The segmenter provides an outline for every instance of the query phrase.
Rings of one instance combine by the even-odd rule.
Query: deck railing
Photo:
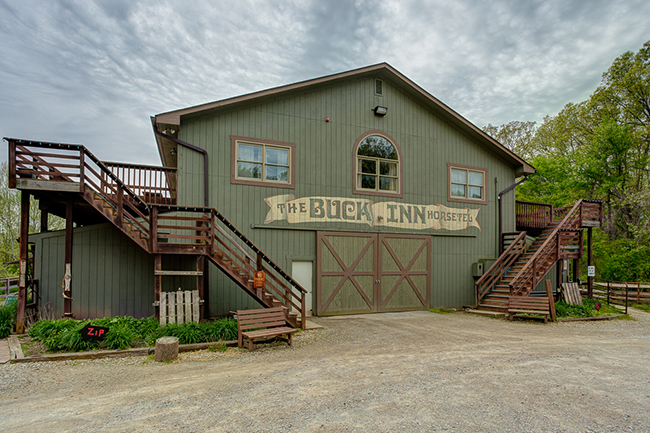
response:
[[[543,229],[547,227],[552,220],[553,211],[553,207],[551,204],[521,201],[516,201],[516,226],[519,228],[524,228]]]
[[[114,174],[123,181],[125,185],[140,197],[144,201],[149,204],[172,205],[176,205],[176,178],[177,170],[173,168],[139,165],[123,163],[108,162],[104,162],[105,166]],[[106,179],[109,183],[112,179]]]
[[[50,183],[49,188],[66,192],[76,192],[99,195],[116,210],[116,224],[121,225],[124,218],[139,229],[145,236],[148,232],[148,208],[146,203],[114,174],[96,157],[82,145],[37,142],[9,139],[9,187],[16,189],[17,185],[35,189],[39,189],[43,182]],[[53,182],[58,182],[55,188]],[[131,205],[126,205],[127,200]]]

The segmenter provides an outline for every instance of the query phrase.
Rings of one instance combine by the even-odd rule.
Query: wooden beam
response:
[[[29,220],[30,193],[23,191],[21,194],[21,211],[20,228],[19,251],[19,280],[18,285],[19,287],[16,320],[16,332],[20,334],[24,333],[24,327],[26,300],[27,272],[27,260]]]
[[[16,180],[16,189],[29,190],[52,191],[67,192],[81,192],[81,184],[78,182],[58,181],[42,180],[38,180],[21,178]]]
[[[161,270],[155,270],[154,273],[155,276],[195,276],[199,277],[203,276],[203,272],[202,270],[192,271],[181,271]]]
[[[69,318],[73,318],[72,307],[72,299],[71,282],[72,276],[71,267],[72,263],[73,229],[73,198],[67,198],[66,207],[66,218],[65,241],[65,254],[64,259],[65,263],[64,284],[63,292],[64,302],[64,317]]]

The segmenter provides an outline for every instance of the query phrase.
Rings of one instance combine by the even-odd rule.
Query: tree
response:
[[[494,126],[489,124],[482,129],[488,134],[519,156],[525,159],[531,159],[536,153],[532,143],[532,139],[535,135],[536,131],[536,122],[532,121],[523,122],[519,121],[513,121],[499,126]]]

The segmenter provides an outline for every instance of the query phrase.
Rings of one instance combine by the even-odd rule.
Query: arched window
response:
[[[378,131],[370,131],[359,138],[355,146],[355,182],[354,193],[397,196],[402,196],[401,187],[402,183],[401,174],[401,152],[394,140],[386,134]]]

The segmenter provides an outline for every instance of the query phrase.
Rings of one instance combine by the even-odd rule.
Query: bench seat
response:
[[[514,314],[535,314],[544,316],[544,322],[548,324],[548,317],[551,316],[550,305],[550,298],[547,296],[540,297],[518,296],[511,296],[509,299],[508,309],[509,319],[512,320]]]
[[[273,308],[249,310],[237,310],[238,330],[238,347],[245,345],[249,350],[253,350],[254,346],[254,341],[258,339],[273,337],[286,342],[290,346],[292,343],[292,335],[298,330],[285,325],[287,324],[283,307],[277,307]]]

